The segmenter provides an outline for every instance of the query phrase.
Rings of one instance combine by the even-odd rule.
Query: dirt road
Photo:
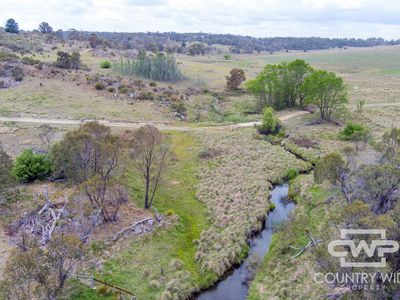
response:
[[[253,122],[241,123],[233,125],[226,125],[206,126],[200,127],[178,126],[171,125],[151,122],[140,122],[136,123],[132,122],[118,122],[107,120],[96,120],[101,124],[106,125],[111,127],[115,127],[131,129],[136,129],[142,126],[147,124],[151,124],[162,130],[185,131],[191,131],[209,129],[216,128],[214,129],[219,129],[230,128],[228,129],[252,127],[261,123],[259,122]],[[0,122],[9,122],[22,123],[39,124],[62,125],[70,125],[74,126],[79,125],[93,120],[59,119],[44,118],[22,117],[0,117]],[[280,117],[280,121],[285,121],[298,116],[309,113],[306,111],[296,111],[296,112]]]

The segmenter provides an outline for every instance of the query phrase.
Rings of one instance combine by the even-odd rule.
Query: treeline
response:
[[[259,38],[229,34],[192,33],[160,32],[119,33],[113,32],[91,32],[83,31],[69,30],[62,33],[65,38],[86,40],[95,34],[100,38],[107,41],[115,47],[122,49],[134,49],[152,51],[159,51],[183,53],[189,53],[188,47],[190,43],[202,43],[209,47],[217,44],[229,46],[232,53],[247,53],[260,52],[264,51],[269,52],[291,50],[300,50],[302,51],[335,48],[356,47],[370,47],[380,45],[395,45],[400,44],[400,40],[385,40],[382,38],[370,38],[366,39],[344,38],[297,37],[279,37]],[[216,50],[211,47],[206,50],[208,51]]]

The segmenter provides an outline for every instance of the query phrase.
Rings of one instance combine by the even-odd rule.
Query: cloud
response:
[[[12,6],[7,3],[0,3],[0,20],[4,22],[11,17],[15,18],[23,29],[34,29],[42,21],[47,21],[55,28],[67,29],[72,28],[99,31],[127,31],[131,32],[146,31],[163,31],[229,33],[256,36],[313,36],[336,37],[360,37],[381,36],[387,38],[400,38],[400,1],[390,0],[381,1],[377,0],[221,0],[206,1],[202,0],[78,0],[66,2],[62,0],[32,0],[28,2],[21,0],[14,0]]]

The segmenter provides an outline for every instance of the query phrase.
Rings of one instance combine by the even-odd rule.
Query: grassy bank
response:
[[[291,249],[290,246],[301,248],[308,243],[308,239],[305,234],[307,231],[317,236],[319,226],[326,215],[327,208],[325,200],[328,195],[321,186],[314,185],[312,175],[301,175],[290,183],[292,184],[288,194],[294,196],[294,200],[297,204],[292,217],[273,236],[269,251],[262,263],[254,280],[251,284],[249,292],[249,300],[273,299],[314,299],[325,293],[321,291],[324,287],[315,283],[311,280],[314,270],[312,255],[313,248],[296,258],[291,259],[298,251]],[[290,288],[294,283],[297,288]],[[306,298],[302,295],[307,295]]]
[[[176,224],[167,229],[159,229],[151,235],[139,238],[132,238],[131,242],[119,250],[115,251],[114,258],[108,260],[104,263],[103,270],[98,276],[117,286],[123,287],[134,292],[139,299],[157,299],[161,297],[168,299],[174,296],[185,297],[194,289],[208,285],[217,278],[214,273],[208,272],[200,274],[200,266],[195,260],[196,245],[192,241],[200,237],[200,233],[208,227],[205,215],[205,207],[197,200],[195,187],[198,182],[198,144],[193,136],[183,133],[170,133],[170,137],[175,158],[172,166],[168,169],[163,186],[157,196],[154,204],[160,212],[173,212],[179,217]],[[89,296],[94,293],[79,291],[72,299],[91,299]],[[132,193],[135,197],[137,204],[141,206],[141,190],[132,189]],[[130,182],[134,182],[136,177],[133,173],[129,175]],[[92,299],[99,299],[99,295],[94,295]]]

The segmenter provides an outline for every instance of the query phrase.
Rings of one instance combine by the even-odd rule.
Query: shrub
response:
[[[113,93],[115,92],[115,88],[113,87],[108,87],[107,90],[108,92]]]
[[[7,52],[0,52],[0,61],[5,62],[10,62],[18,60],[18,56],[13,53]]]
[[[154,87],[158,86],[157,85],[157,83],[153,81],[152,80],[149,84],[149,86]]]
[[[100,82],[98,82],[95,84],[95,88],[98,90],[104,90],[105,88],[104,84]]]
[[[367,139],[369,134],[369,130],[364,126],[361,124],[357,124],[350,122],[348,123],[347,123],[344,129],[340,131],[339,136],[340,139],[344,140],[359,141],[365,139]]]
[[[281,127],[280,122],[276,115],[275,115],[274,111],[271,107],[267,107],[264,109],[262,123],[258,128],[258,131],[262,134],[273,134],[278,133]]]
[[[11,74],[15,81],[22,81],[24,76],[23,70],[22,68],[18,66],[14,66],[12,70],[11,69]]]
[[[175,211],[171,209],[169,209],[165,211],[165,215],[170,216],[175,215]]]
[[[29,182],[33,181],[37,179],[42,179],[51,172],[52,166],[51,162],[46,155],[38,153],[34,153],[30,148],[29,150],[24,150],[17,158],[14,166],[11,172],[14,178],[22,181]]]
[[[109,61],[103,61],[100,63],[100,67],[102,68],[106,68],[105,69],[111,68],[111,62]]]
[[[35,59],[31,57],[24,57],[22,60],[23,63],[27,65],[32,65],[39,64],[40,62],[40,60]]]
[[[286,176],[288,180],[291,180],[295,178],[299,175],[299,171],[296,169],[290,168],[292,169],[289,169]]]

